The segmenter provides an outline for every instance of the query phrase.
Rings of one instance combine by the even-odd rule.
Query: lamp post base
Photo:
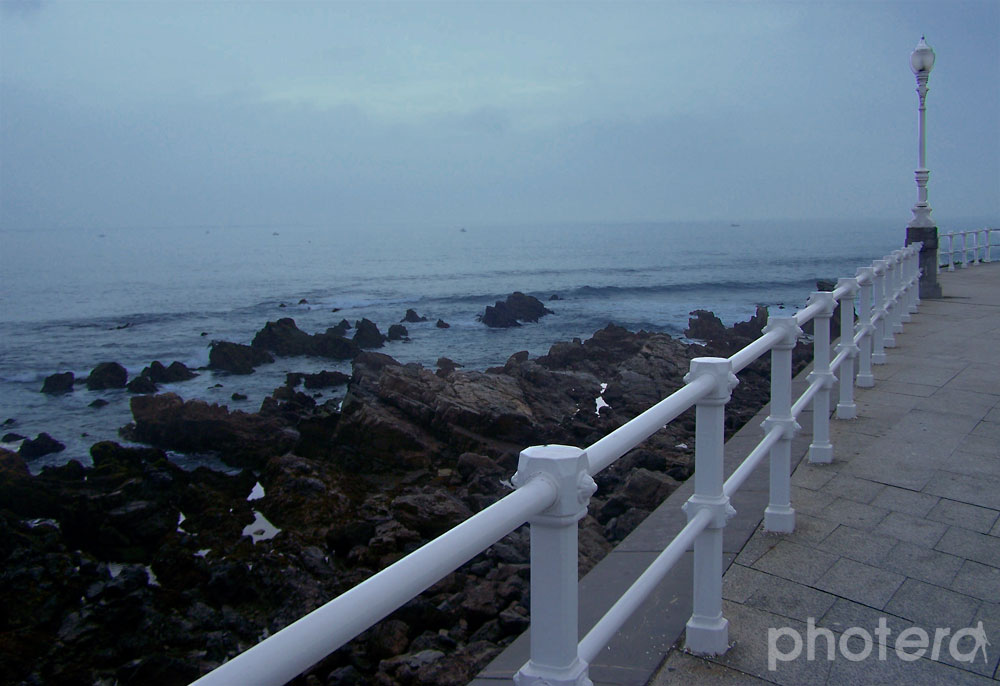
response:
[[[920,227],[908,226],[906,232],[906,245],[916,242],[922,242],[919,258],[919,264],[921,271],[919,286],[919,299],[938,299],[942,297],[942,291],[937,279],[938,257],[938,227]]]

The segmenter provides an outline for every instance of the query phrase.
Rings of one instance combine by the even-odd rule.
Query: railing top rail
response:
[[[233,684],[280,685],[286,683],[392,612],[538,513],[546,509],[556,497],[556,489],[549,480],[533,479],[487,508],[356,586],[308,614],[194,682],[191,686],[228,686]]]
[[[350,590],[318,608],[197,681],[196,686],[238,683],[285,684],[534,516],[549,508],[557,497],[557,487],[546,478],[531,478],[512,493]],[[708,375],[697,376],[652,407],[585,449],[590,475],[596,474],[714,391],[717,381]],[[890,267],[921,250],[921,243],[914,243],[858,270],[855,277],[841,279],[833,292],[813,294],[808,305],[791,316],[797,327],[830,310],[831,302],[854,296],[860,286],[877,285],[876,278],[890,273]],[[726,360],[735,374],[777,346],[786,336],[784,329],[770,329]],[[696,518],[654,563],[658,571],[648,570],[640,579],[652,580],[675,562],[679,550],[687,547],[687,538],[705,526],[701,518]],[[778,432],[772,429],[725,484],[726,495],[738,489],[752,469],[778,437]],[[605,616],[579,646],[587,656],[606,643],[602,636],[618,621]],[[631,590],[614,605],[616,617],[632,606],[649,591]],[[816,380],[791,408],[795,417],[822,385]],[[859,322],[858,340],[883,313],[875,312],[870,321]],[[835,365],[846,359],[847,351],[841,351]]]

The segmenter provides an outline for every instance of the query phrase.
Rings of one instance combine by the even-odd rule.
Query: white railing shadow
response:
[[[728,622],[722,613],[722,532],[733,510],[728,501],[767,455],[770,461],[770,495],[764,514],[764,529],[776,532],[793,532],[796,516],[790,500],[791,442],[799,428],[796,420],[807,407],[814,408],[809,461],[828,464],[834,456],[829,434],[831,389],[840,376],[836,418],[845,419],[858,415],[852,388],[873,386],[872,365],[885,363],[885,349],[895,346],[894,336],[917,309],[920,243],[914,243],[859,269],[854,277],[840,279],[832,292],[814,291],[803,309],[791,316],[770,317],[761,337],[728,358],[695,357],[681,389],[585,449],[553,445],[533,446],[522,451],[513,481],[516,491],[194,682],[199,686],[239,684],[278,685],[291,680],[524,523],[531,526],[531,657],[513,678],[518,686],[587,686],[588,666],[688,549],[694,548],[693,610],[686,631],[686,649],[698,654],[720,654],[728,648]],[[693,406],[696,413],[694,492],[683,507],[689,522],[588,633],[578,642],[578,589],[577,522],[586,514],[596,474]],[[725,481],[723,469],[725,408],[740,371],[770,351],[771,355],[771,413],[763,424],[764,437]],[[806,391],[792,403],[792,350],[808,321],[813,321],[814,364]],[[830,322],[837,302],[841,305],[839,344],[831,361]]]

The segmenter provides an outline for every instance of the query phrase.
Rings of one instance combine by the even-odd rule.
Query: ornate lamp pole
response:
[[[920,255],[920,266],[922,270],[919,292],[919,298],[940,298],[942,294],[937,279],[938,243],[937,228],[931,217],[931,208],[927,200],[927,183],[930,171],[926,168],[925,121],[925,102],[928,86],[929,75],[935,61],[935,54],[922,36],[920,41],[910,57],[910,64],[917,81],[916,91],[919,97],[918,122],[919,153],[918,168],[915,173],[918,190],[918,199],[912,210],[913,218],[907,227],[906,244],[919,241],[923,243]]]

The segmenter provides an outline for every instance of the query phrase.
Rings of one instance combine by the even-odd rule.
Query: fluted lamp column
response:
[[[935,53],[922,37],[910,57],[910,65],[917,82],[916,91],[919,97],[918,120],[918,138],[919,142],[918,167],[915,172],[918,195],[918,199],[912,210],[913,217],[907,228],[905,243],[922,242],[919,261],[922,272],[919,285],[919,298],[942,298],[941,287],[937,280],[938,242],[938,231],[934,221],[931,217],[931,208],[928,202],[927,186],[929,171],[926,166],[925,122],[925,105],[929,76],[935,61]]]

